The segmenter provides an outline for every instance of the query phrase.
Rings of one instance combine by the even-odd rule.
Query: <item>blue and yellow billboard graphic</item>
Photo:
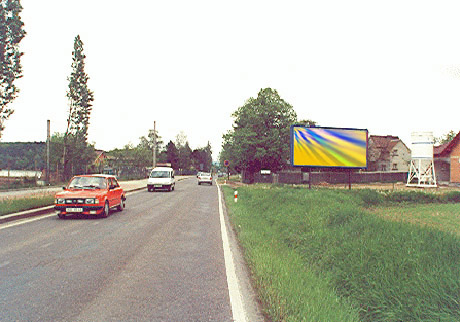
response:
[[[293,125],[291,128],[291,165],[305,167],[326,167],[349,168],[367,168],[367,153],[368,131],[364,129],[326,128],[315,127],[309,128],[299,125]]]

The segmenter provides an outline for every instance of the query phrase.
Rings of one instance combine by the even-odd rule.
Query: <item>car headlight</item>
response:
[[[85,199],[85,204],[98,204],[98,200],[94,198],[89,198]]]
[[[65,199],[61,198],[59,198],[55,200],[55,203],[58,204],[64,204],[65,203]]]

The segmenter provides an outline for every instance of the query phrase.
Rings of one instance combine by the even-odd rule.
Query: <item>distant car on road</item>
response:
[[[211,185],[212,185],[212,177],[211,173],[201,172],[198,177],[198,185],[201,185],[203,183],[207,183]]]
[[[175,183],[174,170],[169,167],[155,167],[151,172],[147,184],[147,188],[149,192],[159,189],[164,189],[168,191],[172,191],[175,187]]]
[[[55,198],[55,210],[57,210],[59,218],[64,218],[68,215],[78,214],[87,215],[98,215],[102,217],[109,217],[111,207],[121,211],[125,208],[126,194],[120,186],[115,176],[102,174],[96,174],[94,175],[84,175],[74,176],[66,187],[63,187],[64,191],[56,193]]]

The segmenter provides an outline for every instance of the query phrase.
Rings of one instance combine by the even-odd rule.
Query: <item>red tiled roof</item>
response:
[[[398,136],[392,136],[390,135],[384,136],[370,135],[369,140],[372,140],[372,145],[378,148],[388,149],[388,150],[393,148],[400,140]]]
[[[434,149],[434,156],[437,157],[443,157],[448,156],[454,147],[459,143],[460,139],[460,131],[451,141],[443,144],[439,146],[435,146]]]

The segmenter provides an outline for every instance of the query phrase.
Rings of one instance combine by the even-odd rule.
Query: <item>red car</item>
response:
[[[97,174],[93,175],[84,175],[74,176],[67,187],[63,187],[64,191],[56,193],[55,198],[55,210],[57,210],[59,218],[65,218],[66,215],[80,214],[85,215],[98,215],[102,217],[108,217],[111,208],[116,208],[121,212],[125,207],[126,196],[123,190],[120,186],[115,176],[111,175]]]

